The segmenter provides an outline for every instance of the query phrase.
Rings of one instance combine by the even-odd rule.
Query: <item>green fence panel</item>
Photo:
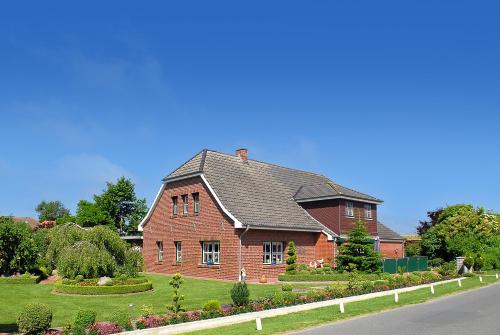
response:
[[[428,258],[426,257],[417,257],[418,259],[418,271],[426,271],[428,268]]]
[[[408,272],[408,258],[401,258],[397,259],[397,267],[398,273],[401,269],[404,272]]]
[[[407,268],[407,272],[410,272],[419,271],[418,257],[408,257]]]
[[[397,272],[397,259],[384,259],[383,262],[383,272],[390,273],[392,274]]]

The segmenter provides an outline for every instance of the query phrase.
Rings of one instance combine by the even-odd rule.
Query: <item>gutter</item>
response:
[[[250,225],[246,225],[246,229],[240,234],[239,241],[239,276],[238,276],[240,283],[242,279],[242,273],[241,275],[242,269],[242,242],[243,236],[247,233],[250,228]]]

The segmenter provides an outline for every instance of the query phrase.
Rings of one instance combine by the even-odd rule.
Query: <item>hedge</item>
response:
[[[278,276],[278,281],[292,282],[315,281],[349,281],[349,273],[332,273],[330,274],[282,274]],[[357,280],[369,280],[371,281],[380,279],[380,274],[358,274]]]
[[[22,276],[16,276],[14,277],[0,277],[0,284],[36,284],[41,280],[40,276],[32,276],[28,277]]]
[[[128,285],[102,286],[90,286],[68,285],[64,284],[60,282],[57,282],[54,287],[55,292],[67,294],[86,295],[100,295],[121,294],[134,293],[148,291],[153,288],[151,280],[143,283]]]

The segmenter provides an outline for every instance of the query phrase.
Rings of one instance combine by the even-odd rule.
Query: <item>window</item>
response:
[[[182,195],[183,207],[183,214],[186,215],[188,214],[188,195],[186,194],[187,195]]]
[[[182,243],[180,241],[176,241],[174,242],[175,248],[175,252],[176,262],[180,263],[181,261],[182,263]]]
[[[172,197],[172,215],[175,216],[177,215],[178,211],[178,198],[179,197],[176,196]]]
[[[353,202],[347,201],[345,207],[345,215],[349,217],[353,217],[354,215],[354,207]]]
[[[283,264],[283,242],[264,242],[263,247],[263,263],[266,264]]]
[[[197,214],[199,213],[199,193],[194,193],[192,194],[194,206],[194,213]]]
[[[162,241],[158,241],[156,242],[157,248],[157,260],[158,262],[162,262],[163,260],[163,243]]]
[[[365,204],[364,206],[364,210],[365,218],[368,219],[372,219],[372,211],[371,204]]]
[[[218,241],[205,241],[203,242],[202,243],[202,263],[210,265],[215,264],[219,264],[220,260],[220,242]]]

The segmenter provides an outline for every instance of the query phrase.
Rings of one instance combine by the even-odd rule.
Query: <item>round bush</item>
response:
[[[219,312],[221,309],[221,305],[219,301],[217,300],[210,300],[204,305],[203,310],[209,312]]]
[[[231,297],[233,302],[235,306],[243,306],[248,304],[249,302],[249,291],[247,286],[246,283],[239,282],[234,284],[233,288],[231,290]]]
[[[52,319],[52,312],[49,306],[45,304],[39,303],[30,303],[24,307],[22,311],[19,315],[17,319],[17,324],[20,332],[32,335],[38,334],[42,334],[50,327]]]

